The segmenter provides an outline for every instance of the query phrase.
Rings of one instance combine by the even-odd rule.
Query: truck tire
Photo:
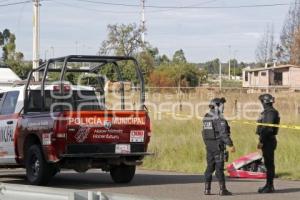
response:
[[[133,178],[135,174],[136,166],[120,165],[116,166],[112,166],[110,170],[110,173],[111,177],[115,183],[130,183]]]
[[[29,183],[33,185],[46,185],[55,174],[54,169],[54,168],[45,161],[40,145],[33,145],[28,148],[26,156],[26,176]]]

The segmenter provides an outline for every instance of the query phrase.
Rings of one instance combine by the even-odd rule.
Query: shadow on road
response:
[[[204,175],[189,175],[181,174],[177,175],[169,174],[152,174],[140,173],[136,174],[132,182],[128,184],[115,184],[111,179],[109,173],[88,173],[90,172],[79,174],[81,173],[69,173],[61,173],[55,176],[49,184],[48,186],[53,187],[59,187],[77,189],[84,189],[103,188],[128,187],[154,185],[182,184],[203,183],[204,181]],[[25,179],[25,174],[6,174],[4,175],[0,175],[0,181],[7,183],[22,184],[28,184]],[[233,179],[228,179],[228,182],[257,182],[257,180]]]
[[[291,193],[295,193],[300,192],[300,188],[288,188],[284,189],[276,189],[275,193],[274,194],[274,195],[279,194]],[[244,192],[242,193],[234,193],[234,196],[238,196],[251,195],[251,196],[254,195],[263,195],[258,193],[259,192]]]
[[[300,188],[288,188],[286,189],[282,189],[276,190],[276,193],[293,193],[300,192]]]

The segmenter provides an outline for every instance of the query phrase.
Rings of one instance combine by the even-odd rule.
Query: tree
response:
[[[179,50],[178,50],[174,53],[173,58],[173,62],[176,63],[187,63],[187,61],[183,50],[181,49]]]
[[[145,76],[146,84],[149,76],[158,60],[159,56],[159,52],[157,48],[152,47],[146,42],[143,43],[141,37],[142,31],[143,31],[141,27],[137,27],[136,24],[130,24],[128,25],[122,24],[120,25],[117,24],[113,25],[108,25],[108,38],[102,42],[102,45],[98,54],[105,55],[111,54],[119,56],[132,56],[136,57],[140,65]],[[131,61],[125,62],[120,63],[120,66],[123,80],[130,81],[136,83],[138,82],[134,65]],[[111,75],[112,66],[107,68],[108,69],[103,69],[103,72],[110,72]],[[116,81],[116,75],[108,77]]]
[[[273,62],[275,57],[275,53],[274,55],[275,50],[274,33],[274,29],[273,25],[267,25],[266,29],[259,42],[255,51],[256,57],[257,62],[263,65],[268,62]]]
[[[296,65],[300,65],[300,30],[299,30],[295,33],[294,40],[294,41],[292,45],[291,46],[291,50],[290,63]]]
[[[142,28],[137,26],[136,24],[131,24],[127,25],[123,24],[120,25],[117,24],[113,25],[109,25],[107,26],[108,32],[108,39],[102,42],[102,44],[100,48],[99,54],[103,55],[114,54],[112,55],[123,56],[131,56],[138,52],[138,50],[142,48],[144,44],[143,44],[141,35],[142,33]]]
[[[197,65],[186,63],[169,63],[167,64],[163,64],[155,69],[155,70],[150,74],[149,81],[152,86],[161,87],[194,87],[199,85],[199,80],[205,81],[207,77],[207,75],[204,70],[200,71],[196,66]]]
[[[32,68],[32,62],[25,62],[22,60],[23,61],[18,61],[14,59],[10,59],[6,61],[5,64],[11,68],[17,75],[23,79],[27,78],[28,73],[29,73]]]
[[[3,51],[2,55],[2,59],[5,61],[7,58],[9,50],[10,52],[13,51],[14,51],[15,45],[14,46],[15,41],[15,37],[12,35],[8,29],[4,29],[3,32],[0,32],[0,48],[1,46]]]
[[[2,32],[0,30],[0,46],[3,46],[4,42],[4,36]]]
[[[24,62],[24,57],[23,53],[19,52],[16,52],[16,46],[15,42],[16,40],[16,36],[8,29],[4,29],[2,33],[0,30],[0,47],[1,45],[3,51],[2,54],[2,58],[5,64],[9,66],[16,74],[22,78],[26,78],[26,77],[28,73],[32,68],[32,66],[31,62]]]
[[[236,76],[240,74],[238,74],[239,72],[239,64],[237,60],[235,59],[231,59],[230,61],[231,67],[230,72],[231,70],[231,75],[236,75]],[[224,74],[228,74],[229,68],[230,67],[222,67],[222,71]]]
[[[207,61],[209,62],[204,63],[204,68],[208,73],[209,74],[219,74],[219,72],[220,60],[217,58],[211,61]]]
[[[167,55],[163,54],[161,57],[160,55],[158,59],[159,63],[158,61],[159,65],[162,64],[166,64],[170,62],[170,60]]]
[[[290,62],[292,54],[292,47],[294,43],[295,39],[295,33],[299,30],[300,26],[300,0],[294,0],[294,1],[291,5],[283,26],[280,38],[280,45],[277,46],[277,49],[276,56],[280,62],[287,63],[285,62]]]
[[[15,42],[16,38],[14,34],[10,33],[10,34],[6,42],[3,47],[3,54],[2,56],[4,61],[8,59],[13,59],[15,55],[16,46]]]

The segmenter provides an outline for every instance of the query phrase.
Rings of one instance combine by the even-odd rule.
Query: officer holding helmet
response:
[[[258,193],[272,193],[275,191],[273,181],[275,174],[274,154],[277,144],[276,136],[278,132],[278,128],[269,126],[258,125],[256,133],[259,135],[259,142],[257,148],[262,150],[264,161],[267,171],[266,186],[259,188]],[[272,106],[276,99],[272,95],[268,94],[263,94],[258,97],[263,106],[263,111],[259,119],[258,118],[258,123],[275,124],[280,124],[280,117],[278,111]]]
[[[211,195],[211,188],[212,174],[216,171],[216,176],[219,182],[220,190],[219,194],[223,196],[224,195],[231,195],[233,194],[226,189],[225,181],[224,168],[224,153],[226,150],[226,145],[230,147],[230,152],[235,152],[235,148],[232,141],[230,137],[230,128],[227,121],[223,116],[224,104],[226,102],[225,98],[215,98],[211,100],[209,106],[210,110],[205,116],[203,120],[203,128],[202,135],[204,142],[206,146],[207,158],[207,167],[205,173],[205,195]]]

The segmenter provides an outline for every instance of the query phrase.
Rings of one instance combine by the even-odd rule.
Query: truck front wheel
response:
[[[54,174],[53,171],[54,170],[45,160],[42,153],[41,147],[38,145],[33,145],[28,148],[26,156],[26,173],[27,179],[31,185],[46,185],[50,180]]]
[[[135,174],[136,166],[120,165],[116,166],[112,166],[110,170],[110,173],[111,177],[115,183],[129,183],[133,178]]]

